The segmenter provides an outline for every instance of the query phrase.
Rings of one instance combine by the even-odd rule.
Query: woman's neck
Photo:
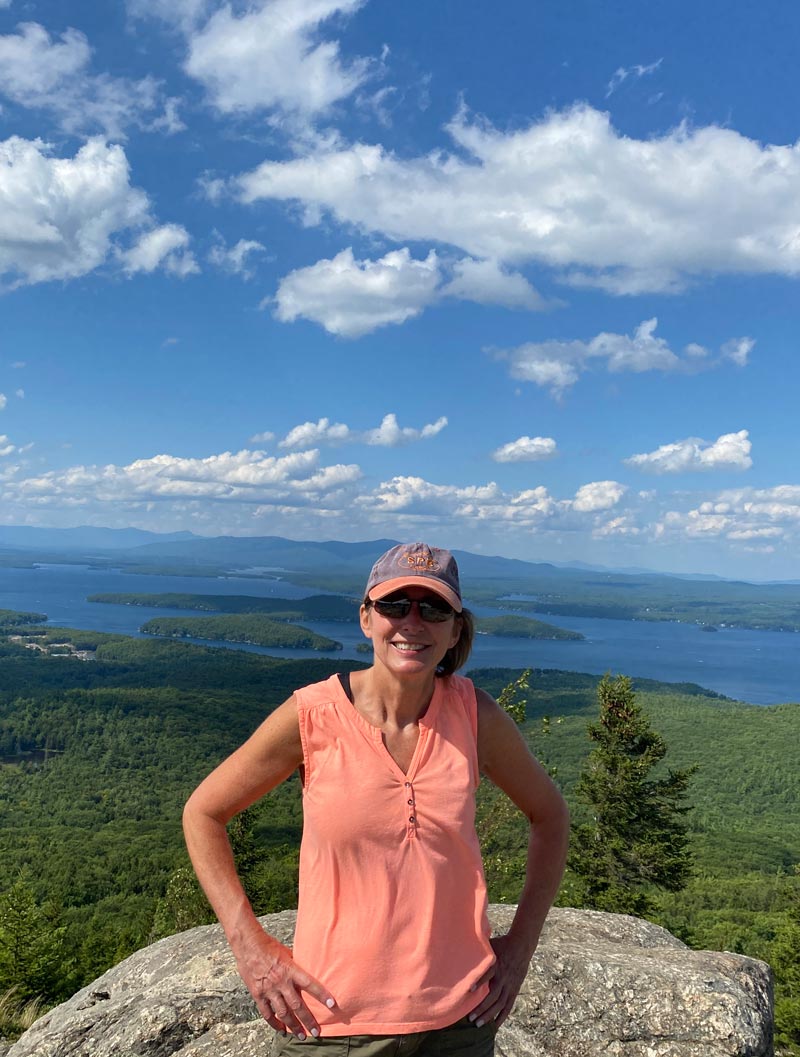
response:
[[[374,666],[364,671],[352,673],[351,680],[355,706],[369,721],[381,726],[388,722],[395,726],[404,726],[418,721],[427,711],[435,689],[436,676],[424,672],[420,678],[410,676],[399,679],[382,672],[380,668]]]

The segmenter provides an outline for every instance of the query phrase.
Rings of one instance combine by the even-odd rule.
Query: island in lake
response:
[[[355,621],[358,616],[358,604],[356,600],[336,595],[314,595],[301,599],[289,599],[243,595],[230,595],[178,593],[102,593],[88,596],[87,601],[96,603],[117,604],[158,608],[166,608],[236,614],[248,614],[267,613],[275,620]]]
[[[143,634],[175,638],[189,638],[242,643],[275,648],[308,649],[320,651],[341,650],[343,644],[298,625],[276,621],[258,614],[240,615],[231,614],[213,617],[173,617],[155,618],[145,623],[140,629]]]
[[[584,635],[578,632],[557,627],[541,621],[523,616],[509,615],[508,616],[486,617],[476,618],[476,630],[480,633],[503,637],[533,639],[562,640],[577,641],[585,639]]]

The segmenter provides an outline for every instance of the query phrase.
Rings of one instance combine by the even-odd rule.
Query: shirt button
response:
[[[416,823],[416,819],[413,815],[409,817],[409,822],[413,824]]]

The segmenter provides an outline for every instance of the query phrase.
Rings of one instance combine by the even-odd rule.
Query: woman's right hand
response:
[[[259,933],[252,933],[236,952],[237,967],[261,1014],[270,1026],[277,1031],[294,1035],[302,1041],[309,1034],[317,1038],[320,1033],[318,1022],[303,1000],[301,992],[306,991],[324,1005],[333,1008],[336,1002],[324,986],[294,962],[291,950],[263,931],[259,925]]]

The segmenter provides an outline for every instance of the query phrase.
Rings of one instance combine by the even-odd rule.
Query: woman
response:
[[[557,788],[529,752],[515,724],[490,696],[453,672],[467,661],[474,632],[471,614],[463,608],[456,562],[449,552],[417,543],[392,547],[373,566],[360,610],[361,629],[374,647],[372,667],[301,689],[273,712],[250,739],[204,780],[188,801],[183,818],[187,844],[197,875],[224,929],[242,977],[266,1022],[287,1038],[281,1052],[290,1052],[310,1035],[339,1055],[353,1046],[367,1047],[365,1057],[402,1053],[487,1056],[493,1053],[494,1034],[513,1006],[562,875],[568,835],[568,812]],[[237,876],[225,826],[231,818],[301,768],[305,825],[300,856],[300,899],[293,951],[266,933],[254,915]],[[481,772],[502,789],[530,820],[526,883],[509,934],[491,938],[486,913],[486,890],[474,824],[475,792]]]

